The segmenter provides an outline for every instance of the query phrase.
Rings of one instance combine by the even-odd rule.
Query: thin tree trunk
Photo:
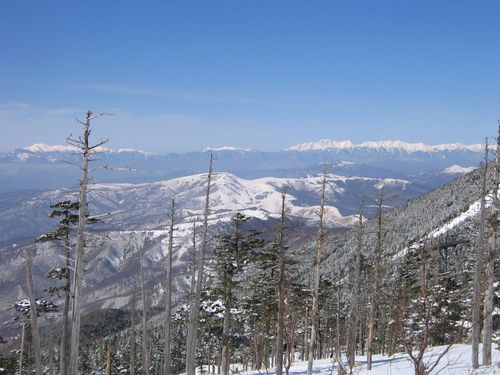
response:
[[[361,262],[363,243],[363,221],[364,201],[361,200],[359,213],[358,234],[358,240],[356,256],[356,260],[354,274],[354,284],[351,298],[351,302],[349,318],[349,325],[347,339],[347,356],[351,372],[355,366],[356,344],[356,340],[358,324],[359,308],[361,268]]]
[[[344,365],[342,361],[341,350],[341,341],[340,328],[341,306],[341,291],[340,286],[341,274],[339,271],[337,286],[337,303],[336,326],[336,357],[339,369],[338,374],[345,374],[346,372]]]
[[[314,285],[311,315],[311,338],[309,352],[307,375],[312,375],[314,359],[314,347],[316,339],[316,331],[318,322],[318,305],[320,281],[321,263],[321,255],[324,239],[324,229],[323,225],[326,184],[326,171],[323,175],[321,185],[321,192],[319,216],[319,225],[316,246],[316,256],[314,268]]]
[[[26,319],[23,315],[22,322],[21,341],[20,355],[19,362],[19,370],[18,375],[22,375],[23,371],[24,354],[25,350],[25,339],[26,323]]]
[[[481,328],[480,323],[481,295],[482,276],[484,265],[484,259],[485,235],[484,231],[485,217],[485,199],[487,191],[488,150],[488,142],[486,138],[484,167],[482,179],[480,207],[480,223],[478,243],[477,242],[476,258],[473,293],[472,300],[472,311],[471,315],[472,325],[472,331],[471,335],[472,345],[472,356],[471,360],[473,369],[479,368],[479,345]]]
[[[134,288],[132,296],[132,301],[131,324],[131,344],[130,355],[129,374],[131,375],[135,375],[135,369],[136,349],[136,332],[135,328],[136,322],[135,320],[136,316],[136,307],[135,286],[136,286],[134,282],[134,284]]]
[[[143,375],[149,375],[150,371],[150,360],[147,339],[147,296],[145,286],[144,263],[144,249],[140,249],[140,275],[141,279],[142,301],[142,359]]]
[[[377,240],[375,248],[374,265],[374,275],[371,306],[369,316],[369,328],[367,348],[367,369],[370,370],[372,369],[373,343],[374,339],[378,307],[378,297],[380,285],[380,269],[381,257],[382,235],[382,207],[384,198],[382,189],[378,201],[378,211],[377,224],[378,228],[377,233]]]
[[[107,375],[111,375],[111,342],[109,342],[107,343],[106,356],[106,363],[105,374]]]
[[[165,342],[164,365],[164,375],[170,375],[171,371],[171,344],[172,336],[171,330],[172,300],[172,261],[173,241],[175,206],[175,200],[172,198],[171,206],[169,236],[168,251],[166,268],[167,268],[166,272],[167,276],[166,285],[165,328]]]
[[[229,347],[229,341],[230,319],[230,315],[232,292],[232,288],[228,285],[231,281],[226,279],[225,294],[225,299],[224,303],[225,311],[223,322],[222,341],[221,346],[222,344],[221,359],[222,375],[229,375],[230,358]]]
[[[498,194],[500,178],[500,120],[497,139],[495,167],[495,172],[491,215],[489,219],[489,235],[487,251],[486,280],[486,286],[484,298],[483,323],[483,351],[482,355],[483,365],[492,365],[492,346],[493,324],[493,306],[494,292],[495,270],[494,268],[496,256],[496,247],[498,223],[498,211],[499,205]]]
[[[60,354],[60,361],[59,370],[60,375],[67,375],[68,357],[68,324],[70,301],[70,291],[71,287],[70,268],[70,247],[69,234],[67,234],[65,238],[65,246],[66,252],[65,256],[66,278],[66,284],[64,294],[64,302],[61,325],[61,331]]]
[[[48,375],[54,375],[54,339],[53,341],[54,335],[54,327],[52,319],[50,319],[48,325],[48,347],[47,351],[48,359]]]
[[[26,275],[28,287],[30,304],[30,322],[32,338],[32,342],[35,362],[35,371],[36,375],[42,375],[42,363],[41,352],[40,337],[37,318],[36,303],[34,291],[33,278],[32,273],[31,254],[26,246],[24,249],[24,254],[26,266]]]
[[[308,346],[309,348],[308,341],[308,327],[309,321],[308,323],[309,310],[306,303],[306,307],[304,319],[304,328],[303,347],[302,360],[305,361],[308,357]]]
[[[203,282],[204,268],[205,254],[207,238],[208,226],[209,203],[211,183],[213,155],[210,156],[208,175],[207,178],[208,180],[205,203],[202,238],[199,258],[195,292],[194,296],[193,307],[190,311],[187,340],[186,357],[186,375],[195,375],[195,370],[196,366],[195,359],[195,353],[197,342],[197,338],[199,322],[199,314],[202,286]]]
[[[278,247],[279,276],[278,289],[278,320],[276,340],[276,375],[282,375],[283,365],[283,346],[284,330],[285,308],[285,258],[284,236],[285,222],[285,210],[286,188],[282,194],[282,202],[280,224],[279,222],[278,241],[277,245]]]

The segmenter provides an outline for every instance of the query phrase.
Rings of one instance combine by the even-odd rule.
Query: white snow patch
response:
[[[449,167],[444,170],[444,173],[451,174],[464,174],[470,172],[476,168],[472,167],[464,167],[455,164]]]
[[[250,148],[245,148],[233,146],[221,146],[223,147],[214,148],[208,147],[204,149],[203,148],[203,152],[207,152],[211,151],[218,152],[227,151],[231,151],[250,152],[254,150]]]

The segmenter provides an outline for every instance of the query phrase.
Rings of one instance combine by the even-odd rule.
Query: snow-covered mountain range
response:
[[[468,168],[477,166],[481,158],[481,145],[471,145],[451,144],[431,146],[420,143],[407,143],[399,141],[371,141],[358,144],[347,141],[322,140],[317,142],[292,146],[285,150],[265,152],[231,146],[216,147],[194,152],[157,154],[131,149],[119,149],[103,148],[93,164],[95,180],[102,182],[121,182],[138,183],[160,181],[177,177],[192,175],[206,171],[209,153],[216,155],[215,170],[231,173],[239,177],[252,179],[266,177],[300,177],[321,172],[325,163],[331,164],[330,171],[338,175],[377,178],[399,178],[412,180],[412,176],[419,176],[424,181],[430,180],[424,174],[431,174],[431,180],[436,173],[456,165],[452,174],[457,175],[462,173]],[[27,147],[0,154],[0,192],[13,192],[23,190],[40,190],[76,186],[79,174],[78,168],[79,156],[73,146],[35,144]],[[438,183],[431,183],[427,187],[432,188],[443,183],[441,176]]]
[[[166,215],[171,199],[176,198],[179,221],[192,222],[194,218],[202,215],[204,205],[206,184],[206,173],[157,182],[136,184],[124,183],[108,183],[94,184],[90,187],[89,200],[91,214],[119,211],[124,212],[104,226],[109,229],[136,230],[154,230],[164,227],[167,219]],[[211,220],[216,221],[227,221],[235,212],[243,212],[248,216],[264,220],[279,216],[282,190],[287,186],[287,215],[305,224],[316,223],[322,178],[316,175],[299,178],[283,178],[269,177],[257,179],[244,179],[225,172],[216,172],[213,177],[210,205]],[[5,193],[0,195],[0,209],[3,213],[0,217],[0,244],[30,242],[34,236],[50,229],[54,224],[47,216],[50,204],[63,200],[77,199],[77,190],[69,189],[58,189],[39,193],[35,192]],[[326,202],[327,206],[326,224],[346,227],[354,223],[361,197],[375,197],[383,186],[387,192],[399,193],[399,198],[390,204],[397,205],[424,192],[422,187],[404,179],[387,178],[353,177],[331,174],[327,175],[327,187]],[[366,215],[371,215],[373,210],[369,208]]]
[[[448,152],[461,151],[480,152],[484,149],[484,145],[479,144],[467,145],[456,143],[450,144],[428,145],[421,143],[409,143],[398,140],[380,141],[369,141],[359,144],[355,144],[351,141],[347,140],[343,141],[339,141],[328,139],[324,139],[314,142],[304,143],[289,147],[287,150],[300,151],[320,151],[324,150],[335,151],[348,150],[352,151],[359,150],[373,150],[379,152],[388,152],[392,153],[396,152],[403,153],[429,153]]]

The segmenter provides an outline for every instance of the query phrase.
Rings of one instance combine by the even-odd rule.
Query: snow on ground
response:
[[[494,364],[490,366],[481,366],[479,370],[473,372],[471,366],[471,346],[464,344],[458,344],[453,346],[447,354],[442,358],[437,367],[433,370],[431,374],[451,375],[488,374],[500,374],[500,350],[494,350],[493,356]],[[391,357],[379,355],[374,355],[373,360],[372,370],[368,371],[366,367],[366,356],[358,356],[356,359],[358,365],[352,373],[357,374],[382,375],[414,375],[414,369],[413,365],[405,353],[398,353]],[[314,362],[313,374],[318,375],[336,375],[339,367],[330,360],[318,360]],[[424,362],[430,364],[434,363],[445,348],[445,346],[430,348],[424,357]],[[295,362],[290,369],[290,375],[301,375],[307,373],[307,362]],[[258,375],[258,370],[245,373],[247,375]],[[270,375],[275,374],[274,368],[268,372]],[[259,374],[266,374],[265,369]]]

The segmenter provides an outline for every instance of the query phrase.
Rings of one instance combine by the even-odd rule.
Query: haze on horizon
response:
[[[368,140],[400,140],[408,142],[475,144],[494,134],[499,113],[500,61],[500,26],[496,18],[500,11],[500,2],[489,0],[479,3],[459,1],[401,3],[397,1],[363,2],[352,3],[321,1],[311,3],[295,1],[251,2],[160,2],[139,6],[133,1],[112,2],[80,1],[64,4],[32,1],[0,3],[0,41],[2,45],[0,64],[0,151],[8,151],[35,143],[62,144],[67,136],[80,130],[73,117],[82,117],[87,109],[117,114],[94,122],[94,137],[110,138],[111,148],[133,148],[156,152],[181,152],[228,145],[267,151],[327,138],[361,143]]]

